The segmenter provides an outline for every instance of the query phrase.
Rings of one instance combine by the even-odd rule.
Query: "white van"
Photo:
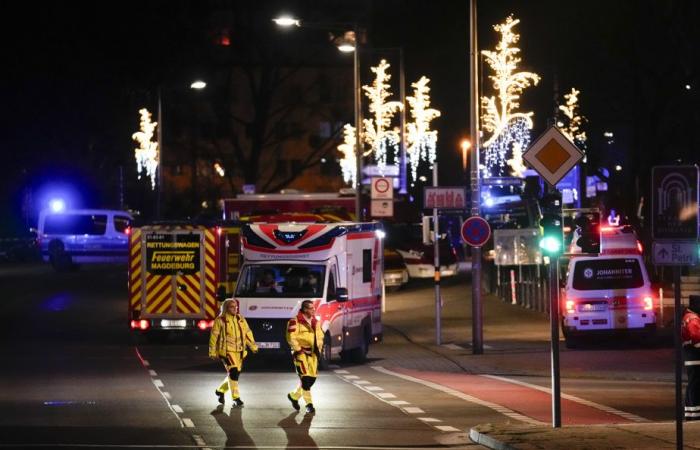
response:
[[[50,262],[57,271],[63,271],[76,268],[81,264],[100,263],[126,263],[128,259],[128,234],[134,218],[127,212],[116,210],[93,209],[69,210],[62,212],[43,211],[39,218],[37,232],[37,241],[44,262]]]
[[[654,297],[650,280],[643,259],[640,245],[635,234],[612,227],[604,227],[601,237],[602,252],[599,257],[583,256],[572,256],[569,262],[566,283],[561,303],[562,327],[567,347],[573,348],[588,335],[620,332],[639,332],[649,335],[655,333],[657,313],[659,302]]]

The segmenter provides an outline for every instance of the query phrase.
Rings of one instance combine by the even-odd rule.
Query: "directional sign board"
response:
[[[460,231],[463,241],[469,245],[475,247],[481,247],[488,241],[491,235],[491,231],[490,226],[486,220],[479,216],[473,216],[464,221]]]
[[[466,187],[424,187],[424,209],[466,209]]]
[[[583,153],[557,128],[553,126],[543,133],[523,154],[523,159],[544,179],[553,187],[584,157]]]
[[[688,240],[697,241],[698,237],[698,188],[699,179],[697,166],[657,166],[652,168],[652,236],[654,240],[677,240],[684,241]]]
[[[674,266],[685,265],[689,265],[693,266],[698,264],[699,253],[697,244],[693,242],[661,242],[657,241],[653,243],[652,257],[654,265],[670,265]]]
[[[386,177],[372,177],[371,184],[371,198],[379,200],[380,199],[393,199],[393,179]]]

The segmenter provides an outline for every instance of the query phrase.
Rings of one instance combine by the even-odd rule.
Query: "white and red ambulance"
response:
[[[240,302],[240,311],[246,318],[262,351],[289,351],[285,338],[286,322],[298,313],[302,300],[312,300],[325,335],[322,365],[326,365],[335,355],[361,362],[365,360],[370,343],[381,341],[382,335],[381,308],[383,300],[383,231],[380,224],[346,222],[325,224],[292,222],[288,223],[255,223],[243,225],[241,232],[241,253],[243,260],[234,297]]]
[[[656,329],[659,301],[654,294],[642,255],[642,247],[633,230],[628,227],[601,227],[601,252],[599,256],[572,256],[569,262],[566,283],[561,301],[562,328],[566,341],[567,347],[574,347],[588,336],[619,332],[652,334]],[[575,251],[580,249],[571,247]]]

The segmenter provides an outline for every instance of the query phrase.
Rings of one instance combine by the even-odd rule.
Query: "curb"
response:
[[[469,430],[469,438],[475,443],[486,447],[495,450],[517,450],[516,448],[504,442],[498,440],[492,437],[485,433],[480,432],[477,427],[474,427]]]

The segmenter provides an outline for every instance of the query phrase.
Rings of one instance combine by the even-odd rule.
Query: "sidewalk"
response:
[[[550,427],[515,424],[502,424],[498,425],[486,424],[475,426],[469,432],[470,439],[476,443],[488,448],[499,450],[517,449],[522,450],[546,449],[550,450],[609,449],[675,449],[675,422],[663,422],[661,423],[627,424],[619,425],[569,426],[556,429]],[[684,448],[695,449],[700,448],[700,422],[684,423]]]

